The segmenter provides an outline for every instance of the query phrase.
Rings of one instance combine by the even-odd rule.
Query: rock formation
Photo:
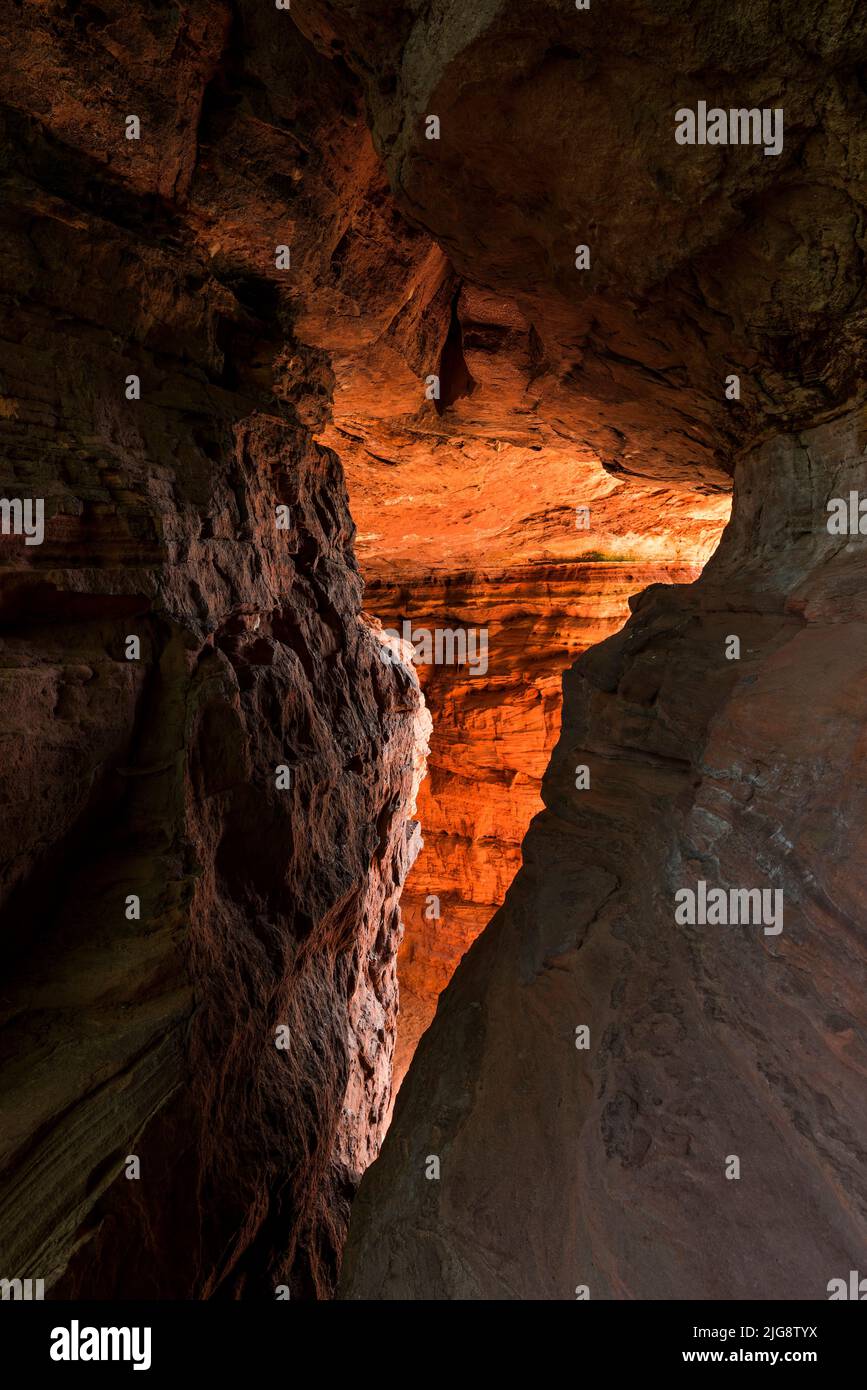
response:
[[[341,455],[346,468],[368,608],[394,630],[485,633],[487,661],[418,666],[434,727],[428,776],[418,802],[425,845],[401,898],[405,930],[399,965],[401,996],[394,1084],[398,1086],[457,962],[499,906],[520,862],[520,840],[540,804],[541,779],[559,730],[562,673],[580,651],[614,632],[628,616],[628,597],[652,582],[683,583],[695,578],[715,546],[730,509],[727,481],[665,482],[628,476],[612,461],[604,468],[589,442],[559,431],[540,404],[535,330],[513,302],[464,284],[455,295],[451,330],[459,342],[465,390],[441,413],[417,391],[410,412],[382,417],[374,395],[359,397],[352,361],[339,369],[334,416],[323,435]]]
[[[828,1279],[857,1265],[867,1229],[864,1077],[861,797],[853,778],[864,734],[856,711],[864,661],[859,541],[843,543],[804,521],[824,516],[826,498],[865,485],[864,410],[791,438],[756,447],[741,462],[733,525],[698,583],[686,588],[653,587],[640,597],[626,629],[585,654],[566,678],[563,731],[542,790],[546,805],[523,844],[523,865],[500,912],[461,964],[413,1061],[382,1154],[360,1189],[345,1265],[345,1296],[570,1299],[582,1285],[592,1298],[824,1298]],[[782,888],[786,915],[778,936],[757,925],[676,926],[675,892],[700,880],[727,888]],[[727,663],[722,653],[732,632],[742,639],[741,662]],[[590,768],[590,790],[575,790],[577,764]],[[440,1181],[424,1179],[429,1155],[440,1159]],[[731,1155],[740,1159],[740,1181],[725,1178]],[[590,1047],[578,1049],[578,1029],[587,1027]]]
[[[4,497],[45,500],[44,542],[4,535],[1,574],[4,749],[2,920],[4,939],[0,1251],[4,1276],[43,1277],[55,1296],[270,1296],[281,1282],[296,1296],[327,1296],[334,1284],[353,1188],[378,1146],[388,1109],[396,1016],[400,886],[419,844],[413,812],[429,726],[413,668],[381,660],[381,638],[364,618],[345,487],[337,455],[312,441],[332,390],[328,357],[299,338],[274,251],[293,196],[317,201],[324,155],[303,153],[316,91],[329,95],[335,132],[363,151],[370,143],[358,114],[340,112],[339,85],[290,25],[279,62],[308,92],[289,115],[269,106],[262,77],[234,66],[229,10],[214,3],[177,10],[134,6],[24,8],[4,35],[3,335],[0,350]],[[237,20],[254,26],[246,49],[268,63],[274,33],[251,5]],[[242,181],[226,170],[247,141],[271,148]],[[141,140],[125,140],[127,114],[140,119]]]
[[[823,1297],[828,1278],[857,1265],[865,1234],[862,806],[859,788],[862,540],[828,533],[826,503],[865,486],[864,299],[867,21],[842,0],[793,6],[632,1],[580,10],[560,1],[295,0],[290,11],[256,0],[47,2],[9,5],[0,46],[3,127],[0,376],[0,726],[5,752],[0,903],[5,950],[0,1041],[0,1277],[45,1277],[52,1297],[321,1298],[333,1295],[359,1179],[341,1291],[344,1298]],[[785,112],[783,148],[678,144],[673,114],[701,102]],[[784,931],[676,922],[677,893],[698,884],[784,893]],[[425,629],[487,629],[488,666],[421,665],[385,631],[406,621]],[[15,533],[16,505],[44,501],[41,544]],[[396,1045],[400,1094],[386,1142]]]
[[[464,953],[491,919],[521,863],[521,842],[533,816],[542,808],[540,784],[560,729],[562,673],[580,652],[620,627],[628,614],[628,596],[655,582],[686,582],[696,576],[693,567],[598,563],[528,567],[425,582],[423,575],[394,586],[372,580],[366,587],[365,602],[396,630],[409,621],[422,630],[487,632],[487,674],[468,666],[420,665],[418,671],[434,725],[426,776],[418,797],[418,816],[423,829],[423,846],[400,897],[405,932],[399,955],[400,1010],[394,1068],[394,1089],[398,1090],[420,1036],[432,1021],[438,998]]]
[[[863,322],[865,26],[844,8],[729,7],[722,23],[713,7],[596,7],[576,17],[564,7],[488,4],[470,17],[451,6],[362,21],[352,1],[330,0],[309,23],[324,47],[339,33],[343,57],[364,76],[375,136],[403,205],[446,246],[457,272],[517,301],[540,339],[540,408],[574,424],[606,464],[674,482],[713,465],[735,471],[735,511],[718,552],[696,585],[648,589],[624,631],[584,654],[566,678],[563,728],[517,875],[502,909],[457,970],[404,1082],[382,1154],[361,1185],[343,1268],[345,1298],[825,1298],[828,1279],[858,1264],[865,1237],[864,966],[858,914],[866,888],[858,866],[863,817],[852,781],[859,742],[861,540],[827,533],[827,500],[865,486]],[[710,105],[785,109],[784,152],[677,146],[671,123],[676,108],[707,98]],[[699,883],[784,893],[785,929],[676,923],[677,892]],[[578,241],[592,244],[591,271],[576,275],[570,254]],[[426,112],[438,114],[442,141],[425,151],[422,130]],[[740,376],[741,401],[726,403],[728,374]],[[575,766],[590,768],[590,788],[576,789]]]

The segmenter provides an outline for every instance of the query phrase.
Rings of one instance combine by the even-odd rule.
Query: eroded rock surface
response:
[[[3,319],[0,364],[3,496],[45,499],[45,539],[38,547],[4,536],[0,561],[0,655],[4,760],[0,1260],[4,1277],[43,1277],[53,1296],[270,1297],[281,1282],[298,1298],[332,1291],[354,1186],[378,1147],[388,1110],[396,1016],[400,886],[419,845],[413,810],[429,729],[413,669],[382,662],[380,637],[364,618],[343,473],[337,455],[311,438],[326,413],[333,377],[327,356],[294,335],[297,306],[275,264],[275,245],[291,234],[290,201],[301,205],[297,255],[324,205],[322,182],[371,143],[331,66],[316,56],[276,12],[203,3],[179,9],[132,5],[19,7],[4,32]],[[373,156],[346,175],[365,198],[380,176]],[[353,215],[351,191],[342,203],[327,192],[334,221]],[[125,140],[127,113],[141,120],[141,141]]]
[[[364,1182],[354,1210],[342,1288],[346,1297],[571,1299],[585,1285],[591,1298],[826,1298],[827,1282],[858,1265],[867,1230],[864,1163],[865,1111],[863,796],[855,776],[864,736],[860,709],[867,645],[862,598],[863,541],[828,536],[824,526],[826,499],[866,485],[867,417],[862,409],[823,427],[755,448],[740,464],[733,519],[719,551],[694,586],[647,589],[626,629],[582,656],[565,678],[563,730],[542,790],[546,805],[523,843],[524,864],[503,907],[460,966],[411,1065],[382,1154]],[[676,926],[675,892],[700,880],[726,888],[780,888],[784,895],[783,931],[767,934],[761,925]],[[591,789],[576,792],[572,772],[577,761],[591,767]],[[741,662],[725,660],[726,638],[741,638]],[[441,1159],[440,1181],[424,1178],[428,1155]],[[589,1050],[576,1049],[576,1028],[589,1027]],[[731,1155],[740,1158],[740,1180],[725,1178]]]
[[[864,1218],[860,903],[860,548],[822,532],[828,493],[863,483],[865,18],[842,0],[798,7],[630,2],[578,12],[556,0],[485,0],[485,4],[295,0],[291,13],[256,0],[13,5],[0,38],[4,138],[0,418],[4,496],[46,499],[45,544],[3,540],[0,601],[6,789],[0,915],[3,931],[1,1270],[46,1279],[54,1294],[173,1296],[327,1296],[334,1288],[352,1195],[388,1120],[401,885],[417,848],[414,797],[432,829],[418,873],[462,886],[443,936],[410,927],[404,948],[412,1029],[508,880],[556,725],[556,671],[618,621],[627,587],[691,574],[714,548],[736,469],[739,502],[720,554],[696,586],[650,588],[624,631],[585,655],[568,678],[564,728],[508,902],[459,968],[402,1090],[392,1134],[363,1188],[343,1287],[348,1297],[570,1297],[581,1283],[596,1297],[821,1296],[827,1279],[857,1264]],[[383,659],[379,627],[406,614],[504,622],[503,666],[486,689],[423,671],[436,722],[431,787],[418,791],[429,727],[411,669]],[[697,876],[786,890],[784,934],[675,928],[672,891]],[[698,99],[786,109],[784,152],[675,145],[673,110]],[[457,750],[472,730],[474,798]],[[344,477],[370,593],[362,598]],[[575,762],[590,764],[591,789],[574,789]],[[743,1160],[740,1183],[722,1177],[729,1153]],[[729,632],[744,644],[739,664],[723,654]],[[428,1154],[443,1160],[439,1183],[424,1180]],[[572,523],[580,505],[593,513],[586,537]],[[741,400],[725,400],[723,383],[739,373]]]
[[[578,654],[618,629],[628,616],[628,597],[652,583],[687,583],[698,571],[687,564],[653,565],[627,562],[518,566],[510,571],[409,579],[396,586],[374,580],[366,586],[365,601],[393,630],[452,633],[470,633],[465,664],[419,664],[418,672],[433,721],[427,776],[420,789],[418,811],[424,844],[400,897],[405,933],[399,954],[400,1009],[393,1084],[398,1090],[421,1035],[433,1018],[439,996],[461,958],[501,904],[521,862],[521,842],[533,816],[542,808],[541,782],[560,729],[562,674]]]
[[[856,575],[864,572],[862,541],[827,534],[827,500],[866,486],[863,406],[865,21],[846,6],[732,7],[629,4],[577,13],[560,4],[388,5],[371,19],[354,0],[308,0],[304,24],[325,50],[339,49],[364,80],[375,137],[403,208],[445,246],[457,274],[513,301],[535,332],[534,410],[585,443],[609,471],[716,488],[720,472],[734,471],[736,503],[719,552],[696,585],[648,589],[623,632],[582,656],[566,678],[562,734],[542,790],[546,806],[522,845],[523,865],[503,908],[460,965],[405,1078],[383,1153],[361,1186],[341,1288],[348,1298],[573,1298],[581,1286],[594,1298],[825,1297],[829,1279],[857,1266],[865,1235],[864,948],[859,917],[867,887],[857,863],[865,816],[854,791],[863,636]],[[786,136],[779,157],[751,147],[681,147],[674,141],[674,111],[697,104],[784,109]],[[782,889],[785,928],[677,926],[674,893],[703,879],[727,888]],[[591,766],[591,789],[574,789],[575,763]],[[591,270],[575,271],[575,244],[589,244]],[[439,115],[440,141],[425,141],[426,114]],[[724,381],[738,374],[742,399],[726,403]],[[726,658],[729,636],[741,638],[740,660]],[[740,1180],[724,1176],[730,1155],[740,1158]],[[590,1050],[576,1048],[576,1029],[587,1026]],[[440,1180],[425,1177],[431,1155],[441,1162]]]
[[[518,321],[533,324],[533,398],[549,425],[584,443],[610,467],[667,480],[718,482],[731,468],[732,449],[767,422],[804,424],[855,393],[864,368],[860,233],[865,155],[865,17],[843,0],[792,7],[736,0],[721,14],[714,0],[700,0],[686,11],[678,0],[630,0],[580,11],[557,0],[487,0],[468,11],[462,0],[388,0],[372,9],[362,0],[296,0],[294,18],[320,46],[354,68],[364,85],[372,131],[402,209],[442,245],[458,275],[516,303]],[[784,109],[786,139],[778,157],[752,147],[677,144],[674,113],[701,100],[714,107]],[[729,371],[749,375],[750,387],[733,410],[721,386]],[[576,245],[589,246],[590,268],[576,271]],[[430,113],[440,118],[439,140],[425,137]]]

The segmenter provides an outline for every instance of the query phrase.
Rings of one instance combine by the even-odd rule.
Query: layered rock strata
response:
[[[458,962],[500,905],[521,863],[521,843],[532,818],[541,808],[542,778],[559,733],[563,674],[578,654],[615,631],[628,617],[628,597],[652,583],[686,583],[698,573],[695,566],[593,562],[517,567],[511,571],[421,578],[396,585],[369,580],[364,599],[388,628],[420,634],[416,655],[424,658],[424,634],[470,634],[464,664],[419,662],[417,670],[434,723],[426,778],[420,789],[417,809],[425,843],[403,890],[400,903],[405,932],[399,955],[400,1008],[393,1085],[397,1091],[417,1045]]]
[[[8,786],[1,888],[6,961],[0,1102],[3,1114],[0,1274],[46,1277],[54,1293],[325,1297],[332,1289],[360,1170],[374,1156],[387,1117],[400,885],[418,841],[410,821],[427,731],[417,685],[363,617],[342,466],[372,579],[408,587],[439,612],[449,575],[509,574],[531,565],[695,565],[707,557],[736,464],[740,499],[719,558],[696,587],[649,589],[624,632],[581,659],[523,870],[490,932],[483,933],[448,989],[403,1090],[381,1166],[375,1165],[357,1216],[344,1287],[349,1296],[596,1297],[807,1292],[854,1262],[864,1214],[857,1159],[867,1142],[855,1077],[862,1070],[857,857],[864,820],[849,764],[858,759],[859,544],[822,533],[828,489],[860,485],[864,372],[865,19],[841,0],[797,8],[643,1],[579,12],[557,0],[295,0],[291,13],[257,1],[12,5],[1,39],[4,335],[0,349],[3,493],[47,503],[44,542],[3,541],[2,616]],[[490,769],[515,763],[470,694],[479,775],[496,801],[504,846],[530,811],[521,778],[537,776],[542,740],[554,736],[549,676],[533,653],[528,684],[543,693],[513,727],[537,771],[516,776],[508,809]],[[672,893],[713,879],[786,892],[783,935],[671,925]],[[785,141],[774,158],[759,149],[678,145],[673,112],[700,101],[785,111]],[[462,718],[437,676],[429,682],[446,749]],[[575,508],[590,505],[587,550],[575,546]],[[574,763],[586,762],[590,789],[574,788]]]

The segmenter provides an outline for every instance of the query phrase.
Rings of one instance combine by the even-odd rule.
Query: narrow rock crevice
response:
[[[345,0],[192,0],[178,8],[108,0],[100,7],[15,5],[4,28],[0,237],[0,731],[4,752],[0,925],[6,944],[0,1025],[0,1276],[45,1279],[50,1298],[423,1298],[824,1298],[830,1277],[857,1266],[864,1239],[863,827],[863,537],[829,530],[828,504],[861,496],[865,483],[865,21],[844,4],[732,8],[722,26],[714,0],[617,9],[492,0],[481,10]],[[709,104],[784,114],[780,149],[676,140],[675,112]],[[702,883],[729,893],[782,893],[783,926],[678,921],[678,896]],[[44,504],[44,533],[33,546],[8,521],[24,502]]]

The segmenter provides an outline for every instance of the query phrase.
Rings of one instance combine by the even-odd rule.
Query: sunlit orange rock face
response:
[[[417,1045],[459,960],[493,916],[521,862],[520,844],[533,816],[542,810],[541,782],[560,728],[562,674],[582,650],[618,629],[628,615],[628,598],[651,583],[685,583],[696,577],[697,567],[685,564],[577,562],[388,583],[368,580],[365,602],[388,627],[410,631],[486,632],[486,664],[471,643],[464,665],[431,664],[418,667],[433,726],[427,776],[419,791],[418,810],[424,846],[402,892],[401,905],[405,933],[399,955],[400,1008],[393,1083],[397,1091]]]
[[[404,938],[399,957],[400,1005],[394,1080],[396,1092],[417,1044],[458,961],[493,915],[521,862],[520,843],[532,817],[541,809],[540,782],[560,729],[561,675],[584,648],[609,636],[629,615],[628,599],[651,583],[690,583],[715,545],[731,505],[725,481],[671,484],[605,469],[589,445],[559,431],[539,407],[538,358],[532,327],[513,302],[465,284],[454,291],[447,345],[426,364],[439,375],[441,400],[426,401],[423,373],[403,414],[384,413],[383,398],[352,358],[338,365],[333,419],[322,436],[338,450],[346,468],[368,610],[385,625],[405,634],[469,633],[466,661],[429,660],[419,641],[418,670],[433,724],[429,768],[417,805],[425,845],[401,895]]]

